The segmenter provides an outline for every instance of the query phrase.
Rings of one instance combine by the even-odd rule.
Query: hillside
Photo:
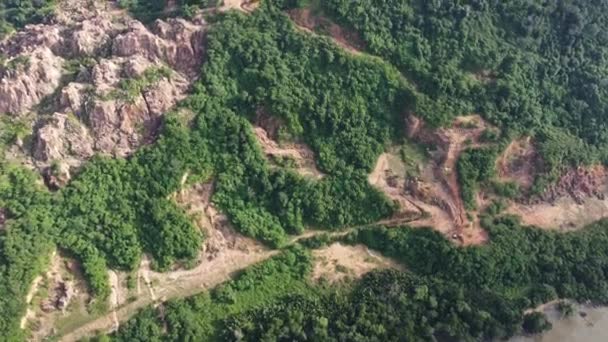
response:
[[[545,3],[534,1],[302,0],[222,1],[199,0],[109,1],[59,0],[51,1],[8,1],[0,5],[0,341],[84,340],[107,341],[264,341],[497,340],[551,329],[543,304],[553,303],[565,317],[573,313],[575,303],[608,304],[608,190],[606,100],[608,9],[603,1]]]

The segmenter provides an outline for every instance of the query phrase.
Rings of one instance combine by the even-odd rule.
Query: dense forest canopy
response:
[[[518,134],[531,134],[537,137],[546,161],[546,171],[552,180],[564,165],[597,161],[606,162],[608,147],[608,102],[607,83],[608,68],[607,49],[608,37],[604,29],[608,23],[608,4],[604,1],[544,1],[524,0],[508,1],[478,0],[474,1],[378,0],[330,0],[319,2],[318,6],[330,17],[359,33],[370,53],[384,58],[396,66],[421,93],[431,98],[434,104],[431,110],[417,110],[417,114],[434,124],[446,124],[455,116],[475,112],[480,113],[506,131]],[[274,0],[282,7],[308,6],[309,2]]]
[[[195,114],[189,123],[173,113],[166,115],[159,140],[126,159],[96,156],[87,163],[65,188],[51,194],[31,171],[0,161],[0,209],[7,220],[0,232],[0,338],[13,341],[25,338],[18,321],[25,311],[25,297],[33,278],[43,270],[49,252],[59,247],[80,261],[93,298],[90,310],[102,310],[109,295],[107,268],[131,271],[139,265],[143,252],[151,255],[155,270],[165,271],[177,263],[188,268],[195,262],[205,237],[184,210],[169,199],[181,186],[186,173],[190,182],[214,181],[213,203],[227,215],[236,230],[273,248],[286,247],[290,236],[311,228],[330,230],[371,224],[394,214],[396,205],[368,183],[368,175],[382,151],[404,138],[404,114],[415,113],[434,126],[446,125],[456,116],[476,111],[501,129],[505,141],[521,134],[534,135],[546,169],[535,188],[540,189],[567,165],[591,162],[608,162],[607,43],[606,1],[516,1],[328,0],[323,2],[266,0],[251,14],[231,12],[210,17],[205,63],[191,95],[180,105]],[[318,240],[284,249],[280,255],[248,270],[213,291],[166,304],[163,323],[156,309],[145,309],[108,339],[119,341],[280,340],[426,340],[436,338],[471,340],[509,337],[523,330],[536,331],[549,327],[541,316],[523,316],[524,310],[557,297],[608,303],[608,228],[604,220],[580,232],[563,234],[522,227],[516,218],[500,215],[504,208],[497,202],[480,221],[491,241],[483,247],[459,248],[431,229],[367,227],[348,235],[343,243],[362,243],[402,262],[409,271],[374,271],[359,281],[334,288],[309,282],[312,258],[307,248],[319,247],[328,241]],[[250,125],[261,112],[281,121],[280,140],[304,142],[312,148],[323,179],[306,178],[287,166],[273,165],[266,159]],[[359,33],[366,50],[357,55],[344,51],[325,36],[298,31],[283,10],[311,4],[338,23]],[[466,209],[474,209],[476,191],[492,179],[497,151],[493,148],[467,149],[456,164]],[[52,9],[53,1],[8,1],[0,3],[0,36],[30,22],[40,22]],[[215,5],[214,1],[177,1],[175,9],[167,9],[168,1],[120,1],[120,5],[144,21]],[[505,194],[515,190],[501,187]]]
[[[42,21],[52,13],[56,0],[3,0],[0,4],[0,39],[2,39],[6,34],[24,26],[29,23],[34,23]]]

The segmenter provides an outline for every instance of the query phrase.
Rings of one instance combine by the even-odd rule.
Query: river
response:
[[[549,319],[553,323],[553,328],[542,335],[530,336],[523,336],[512,338],[509,342],[604,342],[608,341],[608,307],[595,307],[587,305],[578,305],[574,304],[574,313],[569,317],[561,318],[561,314],[556,308],[556,303],[544,305],[543,309]]]

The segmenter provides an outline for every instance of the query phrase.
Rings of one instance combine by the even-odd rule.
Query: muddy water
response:
[[[585,305],[576,305],[574,314],[570,317],[566,318],[561,318],[560,314],[554,305],[548,305],[544,310],[553,325],[552,329],[544,334],[536,336],[527,337],[515,337],[509,341],[511,342],[604,342],[608,341],[608,307],[593,307]]]

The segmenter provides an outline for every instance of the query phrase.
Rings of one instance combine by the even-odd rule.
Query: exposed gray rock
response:
[[[24,29],[16,33],[0,44],[0,54],[7,56],[15,57],[21,54],[31,53],[39,49],[44,48],[51,50],[55,55],[61,55],[61,53],[64,49],[63,47],[64,41],[62,34],[64,27],[55,25],[48,25],[38,24],[36,25],[29,25]]]

